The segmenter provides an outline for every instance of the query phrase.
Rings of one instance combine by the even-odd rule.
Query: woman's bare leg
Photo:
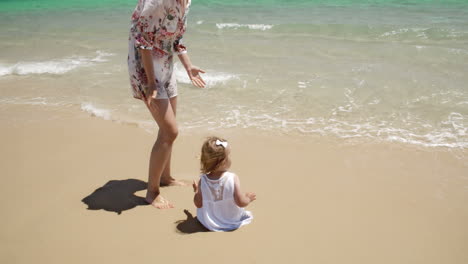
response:
[[[171,172],[171,161],[172,147],[170,152],[168,160],[164,167],[161,178],[160,182],[160,186],[169,186],[173,184],[173,183],[177,181],[172,177]],[[171,107],[175,117],[176,117],[177,113],[177,96],[176,96],[169,99]]]
[[[160,186],[188,186],[189,184],[183,181],[177,180],[176,179],[172,177],[171,170],[171,160],[172,148],[167,162],[165,165],[164,170],[162,174],[160,182]],[[170,104],[172,108],[175,117],[177,114],[177,96],[170,98]]]
[[[159,127],[159,130],[157,139],[153,146],[151,153],[149,166],[148,187],[146,197],[146,201],[155,207],[161,209],[171,208],[174,206],[161,196],[159,188],[162,174],[170,157],[170,154],[172,150],[172,145],[178,134],[178,130],[174,112],[170,102],[168,99],[153,99],[152,104],[154,105],[148,108]]]

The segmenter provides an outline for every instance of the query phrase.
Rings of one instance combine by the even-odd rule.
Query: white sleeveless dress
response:
[[[203,207],[197,209],[197,218],[206,228],[212,231],[229,231],[237,229],[243,225],[249,224],[253,218],[251,212],[247,211],[243,208],[237,206],[234,199],[234,180],[235,174],[230,172],[226,172],[217,180],[210,180],[206,174],[202,174],[200,186],[203,199]]]

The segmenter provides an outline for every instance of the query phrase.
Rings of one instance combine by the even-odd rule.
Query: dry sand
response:
[[[195,216],[191,187],[170,187],[162,190],[165,197],[175,203],[176,209],[160,210],[142,204],[150,150],[155,136],[139,128],[62,110],[59,116],[56,111],[37,106],[11,106],[0,110],[1,138],[0,237],[0,263],[273,263],[437,263],[468,264],[468,162],[445,150],[419,148],[396,144],[343,145],[328,139],[289,138],[285,136],[270,136],[254,131],[215,132],[231,141],[234,172],[239,175],[245,191],[256,191],[259,200],[249,206],[255,218],[251,224],[229,233],[202,232],[195,219],[186,216],[184,209]],[[198,172],[198,155],[203,138],[214,133],[194,135],[182,131],[174,146],[173,163],[174,176],[183,179],[196,179]]]

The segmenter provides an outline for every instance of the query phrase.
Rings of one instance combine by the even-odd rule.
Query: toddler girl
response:
[[[243,208],[256,199],[255,193],[242,193],[238,176],[228,170],[231,164],[230,156],[230,148],[226,140],[216,137],[210,137],[203,143],[201,154],[201,175],[198,184],[194,181],[193,186],[195,194],[194,197],[194,202],[197,208],[197,218],[206,228],[212,231],[228,231],[237,229],[241,226],[250,223],[253,218],[251,212],[247,211]]]

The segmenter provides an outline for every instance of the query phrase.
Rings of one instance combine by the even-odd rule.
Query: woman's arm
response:
[[[147,90],[144,91],[145,101],[148,106],[148,107],[153,108],[153,99],[156,99],[157,94],[156,83],[154,72],[154,67],[151,54],[152,50],[142,49],[138,49],[140,53],[142,60],[143,65],[147,79],[148,83],[147,84]]]
[[[178,53],[179,60],[180,60],[186,70],[189,71],[189,70],[192,66],[192,64],[188,55],[186,51],[185,53]]]
[[[235,175],[234,184],[234,199],[238,207],[245,207],[251,203],[252,201],[256,200],[256,194],[248,192],[243,194],[240,188],[240,181],[237,175]]]
[[[192,82],[192,84],[198,87],[203,88],[204,88],[206,84],[204,80],[202,78],[200,74],[201,73],[205,73],[205,71],[200,69],[197,67],[192,65],[192,64],[189,57],[186,52],[184,53],[179,53],[178,55],[179,59],[183,65],[186,70],[189,77]]]
[[[144,69],[147,77],[149,87],[150,86],[154,84],[155,84],[154,71],[154,67],[151,54],[152,50],[143,49],[139,49],[143,64]]]
[[[193,66],[187,53],[187,49],[182,43],[183,36],[186,31],[187,25],[187,11],[186,9],[190,7],[191,1],[189,0],[183,0],[182,7],[186,7],[181,10],[182,15],[182,19],[178,25],[179,27],[179,34],[176,38],[173,44],[174,51],[176,52],[181,62],[186,70],[189,77],[193,85],[198,86],[196,87],[204,88],[206,84],[200,75],[200,73],[204,73],[206,72],[197,67]]]
[[[153,49],[154,39],[154,35],[152,34],[154,22],[152,16],[158,12],[156,11],[162,7],[156,1],[156,0],[150,0],[138,4],[137,8],[132,16],[132,25],[131,33],[135,41],[135,47],[138,51],[141,57],[143,65],[147,79],[147,85],[151,88],[155,88],[155,79],[153,62],[151,53]],[[152,96],[152,91],[145,91],[145,96],[149,97]]]

